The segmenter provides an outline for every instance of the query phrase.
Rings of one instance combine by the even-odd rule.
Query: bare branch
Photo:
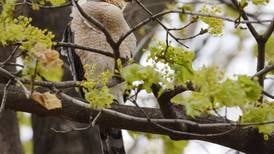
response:
[[[6,102],[7,96],[7,91],[8,93],[7,89],[9,86],[12,80],[9,80],[6,84],[3,90],[3,95],[2,100],[0,106],[0,118],[1,118],[5,109]]]
[[[274,22],[273,20],[263,35],[263,39],[266,41],[267,41],[273,32],[274,28]],[[274,19],[274,18],[273,17],[273,19]]]
[[[56,46],[58,47],[59,46],[72,48],[76,49],[80,49],[96,53],[100,54],[113,58],[115,57],[112,53],[98,49],[87,47],[71,43],[65,42],[57,42]]]
[[[263,76],[273,70],[274,70],[274,65],[271,65],[267,66],[255,74],[254,74],[252,78],[257,77]]]

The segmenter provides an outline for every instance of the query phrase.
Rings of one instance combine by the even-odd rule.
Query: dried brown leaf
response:
[[[61,108],[62,106],[61,100],[55,95],[48,92],[42,93],[35,91],[34,91],[31,96],[33,100],[34,100],[44,107],[49,110],[58,109],[56,108]]]

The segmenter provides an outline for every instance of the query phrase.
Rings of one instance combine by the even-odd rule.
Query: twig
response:
[[[9,80],[10,78],[14,80],[21,86],[24,91],[25,94],[27,98],[30,98],[30,94],[28,90],[20,80],[15,76],[6,70],[0,67],[0,72],[1,72],[8,76]]]
[[[183,43],[175,36],[170,32],[169,32],[167,27],[157,18],[154,19],[167,31],[167,32],[173,39],[181,45],[182,45],[187,48],[189,47],[187,46]],[[139,6],[141,6],[145,12],[146,11],[150,16],[153,16],[153,13],[149,10],[146,8],[147,7],[143,5],[140,1],[141,0],[135,0]]]
[[[75,131],[83,131],[88,129],[91,128],[91,124],[87,125],[89,126],[83,127],[78,128],[70,126],[70,130],[58,130],[55,128],[50,128],[52,131],[56,133],[60,133],[64,134],[69,133]]]
[[[271,23],[263,35],[264,36],[262,36],[265,41],[267,41],[271,35],[274,29],[274,21],[272,21]],[[274,20],[274,18],[272,19]]]
[[[26,79],[22,78],[18,78],[20,81],[26,84],[31,84],[46,87],[64,88],[79,87],[81,86],[81,82],[79,81],[69,81],[55,82],[47,81],[33,80],[33,81]]]
[[[96,49],[88,47],[83,46],[76,44],[65,42],[57,42],[56,46],[68,47],[78,49],[80,49],[96,53],[104,55],[108,57],[114,58],[114,55],[112,53],[98,49]]]
[[[91,126],[94,127],[97,122],[97,121],[101,115],[102,113],[102,111],[100,111],[95,117],[91,123]]]
[[[48,9],[55,9],[60,8],[67,7],[72,5],[72,3],[68,1],[68,2],[65,3],[61,5],[55,6],[51,6],[45,5],[35,4],[38,5],[39,8]],[[26,4],[30,6],[32,6],[32,2],[30,2],[27,0],[26,0],[22,3],[21,4],[21,5]]]
[[[198,21],[197,20],[196,17],[194,20],[193,18],[190,22],[183,26],[178,28],[170,28],[167,30],[172,31],[177,31],[185,29],[191,25],[192,24]]]
[[[239,4],[237,0],[231,0],[233,4],[238,10],[240,14],[244,20],[249,21],[249,19],[245,11],[241,8],[240,8]],[[260,36],[257,32],[253,26],[250,22],[247,22],[246,24],[248,28],[256,40],[259,41],[257,40],[261,37]]]
[[[204,14],[202,13],[183,10],[167,10],[169,11],[165,11],[152,15],[149,17],[145,19],[133,27],[127,32],[122,36],[120,38],[117,42],[118,45],[120,45],[125,38],[126,38],[132,33],[141,27],[154,20],[161,17],[170,14],[175,14],[173,13],[181,14],[179,13],[183,14],[195,16],[207,17],[211,18],[220,19],[230,22],[235,23],[235,19],[232,19],[230,18],[217,15],[209,14]],[[258,24],[260,23],[273,22],[274,20],[243,20],[241,21],[236,22],[239,23],[244,24],[251,23]],[[173,29],[171,28],[167,28],[171,30]]]
[[[263,91],[263,94],[268,97],[272,99],[274,99],[274,96],[265,91]]]
[[[206,33],[207,33],[208,30],[206,29],[201,29],[199,33],[195,34],[195,35],[184,38],[179,38],[179,40],[187,40],[195,38]]]
[[[0,108],[0,120],[2,116],[5,108],[7,96],[8,91],[7,90],[12,80],[9,80],[6,84],[3,90],[3,95]]]
[[[18,78],[21,82],[27,84],[31,84],[40,86],[44,87],[51,88],[53,87],[62,89],[74,87],[81,87],[81,81],[69,81],[55,82],[47,81],[33,80],[33,81],[28,79],[22,78]],[[117,79],[117,77],[113,77],[108,81],[107,86],[110,88],[116,86],[118,84],[123,82],[123,80],[121,79]],[[102,85],[97,85],[98,88],[102,87],[100,86]]]
[[[272,65],[266,66],[266,67],[258,72],[252,76],[252,78],[257,77],[263,76],[269,72],[273,70],[274,70],[274,64]]]
[[[19,47],[19,45],[16,45],[12,52],[6,60],[0,63],[0,67],[2,67],[8,63],[13,57],[16,53]]]

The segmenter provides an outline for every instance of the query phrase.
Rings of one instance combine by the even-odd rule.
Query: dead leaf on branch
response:
[[[61,108],[62,106],[61,100],[55,95],[48,92],[42,93],[35,91],[34,91],[31,96],[31,98],[44,107],[49,110],[58,109],[56,108]]]

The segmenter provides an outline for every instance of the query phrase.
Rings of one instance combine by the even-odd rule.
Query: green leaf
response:
[[[274,64],[274,36],[271,36],[268,40],[266,44],[265,50],[266,52],[266,60],[267,60],[269,64]]]
[[[191,79],[192,79],[194,72],[193,74],[192,62],[194,57],[194,53],[186,50],[182,48],[176,48],[171,46],[167,47],[164,43],[160,43],[156,45],[158,46],[154,46],[150,48],[150,52],[149,57],[150,58],[156,63],[163,63],[167,65],[169,67],[165,68],[166,72],[168,72],[167,70],[172,70],[175,72],[172,74],[168,73],[162,74],[165,79],[174,81],[174,84],[185,84],[185,82]]]
[[[82,85],[84,88],[85,95],[85,99],[90,103],[91,108],[97,109],[108,108],[109,108],[113,101],[114,97],[111,93],[109,88],[107,86],[108,81],[111,77],[113,74],[108,71],[99,74],[95,72],[96,67],[95,65],[89,66],[90,65],[86,65],[84,66],[85,70],[85,81],[82,81]]]
[[[205,23],[209,26],[209,33],[210,33],[214,36],[220,36],[223,32],[224,23],[223,20],[218,18],[219,19],[212,17],[200,17],[199,19]],[[200,12],[205,14],[216,15],[220,14],[222,9],[219,7],[215,5],[213,6],[209,6],[205,5],[201,8]]]
[[[125,67],[121,70],[121,75],[125,80],[125,81],[131,85],[136,81],[143,81],[143,89],[145,89],[148,93],[152,91],[151,88],[151,87],[154,83],[157,84],[161,81],[161,76],[153,67],[149,66],[147,66],[145,67],[138,64],[132,64]]]
[[[246,76],[239,76],[238,78],[238,82],[241,86],[245,92],[246,96],[246,97],[249,101],[253,101],[253,102],[258,100],[260,98],[262,89],[259,84],[256,80],[253,80]]]
[[[274,119],[274,105],[273,107],[274,102],[269,102],[271,103],[266,102],[265,103],[260,105],[256,107],[252,106],[245,108],[244,113],[241,119],[243,121],[241,122],[247,123],[262,122],[273,121]],[[265,125],[256,125],[252,127],[258,128],[259,132],[265,134],[265,135],[269,135],[273,132],[274,128],[274,124],[269,124]]]
[[[228,79],[222,83],[220,87],[220,91],[215,95],[216,99],[215,101],[220,103],[224,106],[231,107],[235,106],[239,106],[243,105],[247,102],[245,92],[240,85],[236,82],[232,80]]]
[[[186,141],[174,141],[169,138],[165,136],[163,136],[164,148],[165,154],[181,154],[186,146],[187,146],[188,142]]]
[[[223,107],[228,107],[239,106],[243,109],[249,105],[256,105],[258,100],[261,95],[261,88],[257,81],[253,80],[246,76],[240,76],[235,80],[229,79],[225,79],[222,72],[217,70],[215,67],[207,68],[204,67],[200,70],[196,71],[191,82],[195,90],[194,92],[188,92],[190,93],[185,92],[174,97],[171,101],[174,103],[184,104],[187,114],[191,116],[198,116],[202,114],[209,114],[211,110],[216,109]]]
[[[270,1],[268,0],[252,0],[252,3],[256,5],[263,5],[268,3]]]

